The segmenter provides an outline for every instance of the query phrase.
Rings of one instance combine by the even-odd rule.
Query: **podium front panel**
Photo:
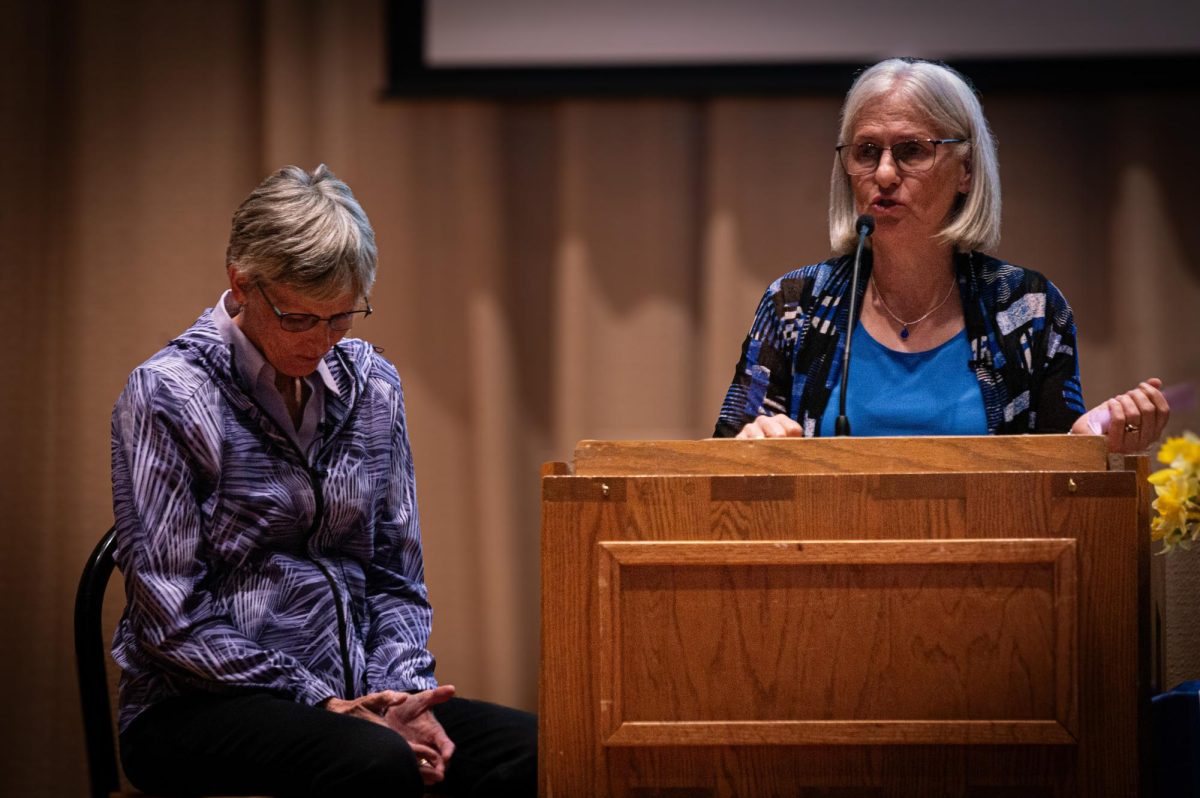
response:
[[[554,796],[925,795],[1134,795],[1139,791],[1138,732],[1138,487],[1131,471],[1082,471],[716,475],[557,475],[543,477],[542,564],[541,794]]]
[[[728,745],[875,743],[946,744],[1075,742],[1075,541],[1070,539],[1010,540],[601,542],[598,615],[600,640],[611,642],[600,651],[600,733],[605,745],[673,744],[685,739]]]

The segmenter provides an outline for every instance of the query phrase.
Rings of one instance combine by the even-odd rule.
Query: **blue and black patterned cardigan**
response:
[[[340,392],[329,392],[318,451],[307,459],[238,381],[231,348],[222,341],[208,311],[182,335],[133,372],[114,409],[112,431],[114,505],[117,528],[117,563],[125,578],[127,606],[115,636],[113,654],[122,669],[119,725],[123,731],[142,710],[167,697],[191,691],[264,690],[311,705],[333,696],[348,698],[383,689],[412,690],[435,686],[433,660],[426,647],[432,617],[425,587],[413,468],[399,378],[394,368],[362,340],[343,340],[325,357]]]
[[[1080,388],[1074,317],[1065,297],[1043,276],[976,252],[956,255],[955,264],[972,359],[968,364],[975,374],[983,396],[989,434],[1062,433],[1085,411]],[[731,437],[758,415],[786,414],[800,422],[806,436],[816,436],[833,388],[840,379],[842,342],[846,332],[853,256],[844,256],[790,272],[770,285],[760,304],[720,412],[714,437]],[[857,307],[861,305],[871,265],[868,251],[859,285]]]

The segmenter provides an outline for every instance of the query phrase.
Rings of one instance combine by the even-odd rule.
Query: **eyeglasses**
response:
[[[268,304],[277,316],[282,329],[289,332],[304,332],[310,330],[322,321],[328,322],[330,329],[334,331],[343,332],[352,328],[357,316],[367,317],[374,312],[368,300],[366,310],[358,310],[335,314],[329,317],[320,317],[312,314],[296,313],[285,313],[278,309],[259,284],[258,289]]]
[[[915,139],[898,142],[888,147],[882,147],[873,143],[842,144],[835,147],[844,169],[848,175],[855,176],[873,173],[877,169],[884,151],[889,149],[897,170],[907,173],[918,173],[927,171],[936,163],[937,145],[944,144],[964,143],[970,140],[951,138],[949,139]]]

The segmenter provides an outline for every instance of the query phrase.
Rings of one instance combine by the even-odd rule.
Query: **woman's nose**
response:
[[[311,342],[319,342],[328,350],[336,343],[341,334],[333,330],[327,320],[318,323],[306,333]]]
[[[895,184],[899,179],[899,174],[890,150],[884,149],[880,155],[880,159],[874,174],[875,181],[882,186],[890,186]]]

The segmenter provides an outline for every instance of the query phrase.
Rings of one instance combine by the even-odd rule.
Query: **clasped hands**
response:
[[[1158,378],[1150,378],[1132,389],[1105,401],[1076,420],[1070,430],[1071,434],[1098,434],[1107,436],[1108,450],[1113,453],[1131,453],[1145,450],[1159,438],[1169,418],[1169,404],[1161,391],[1162,383]],[[752,439],[803,436],[803,431],[799,423],[785,415],[768,416],[760,415],[742,428],[736,437],[742,439]]]
[[[455,745],[449,738],[431,710],[435,706],[445,702],[455,694],[453,685],[442,685],[436,688],[412,694],[390,690],[373,693],[351,700],[330,697],[321,706],[331,711],[356,717],[386,726],[401,735],[407,742],[417,758],[423,783],[429,786],[444,780],[446,766],[455,749]]]

